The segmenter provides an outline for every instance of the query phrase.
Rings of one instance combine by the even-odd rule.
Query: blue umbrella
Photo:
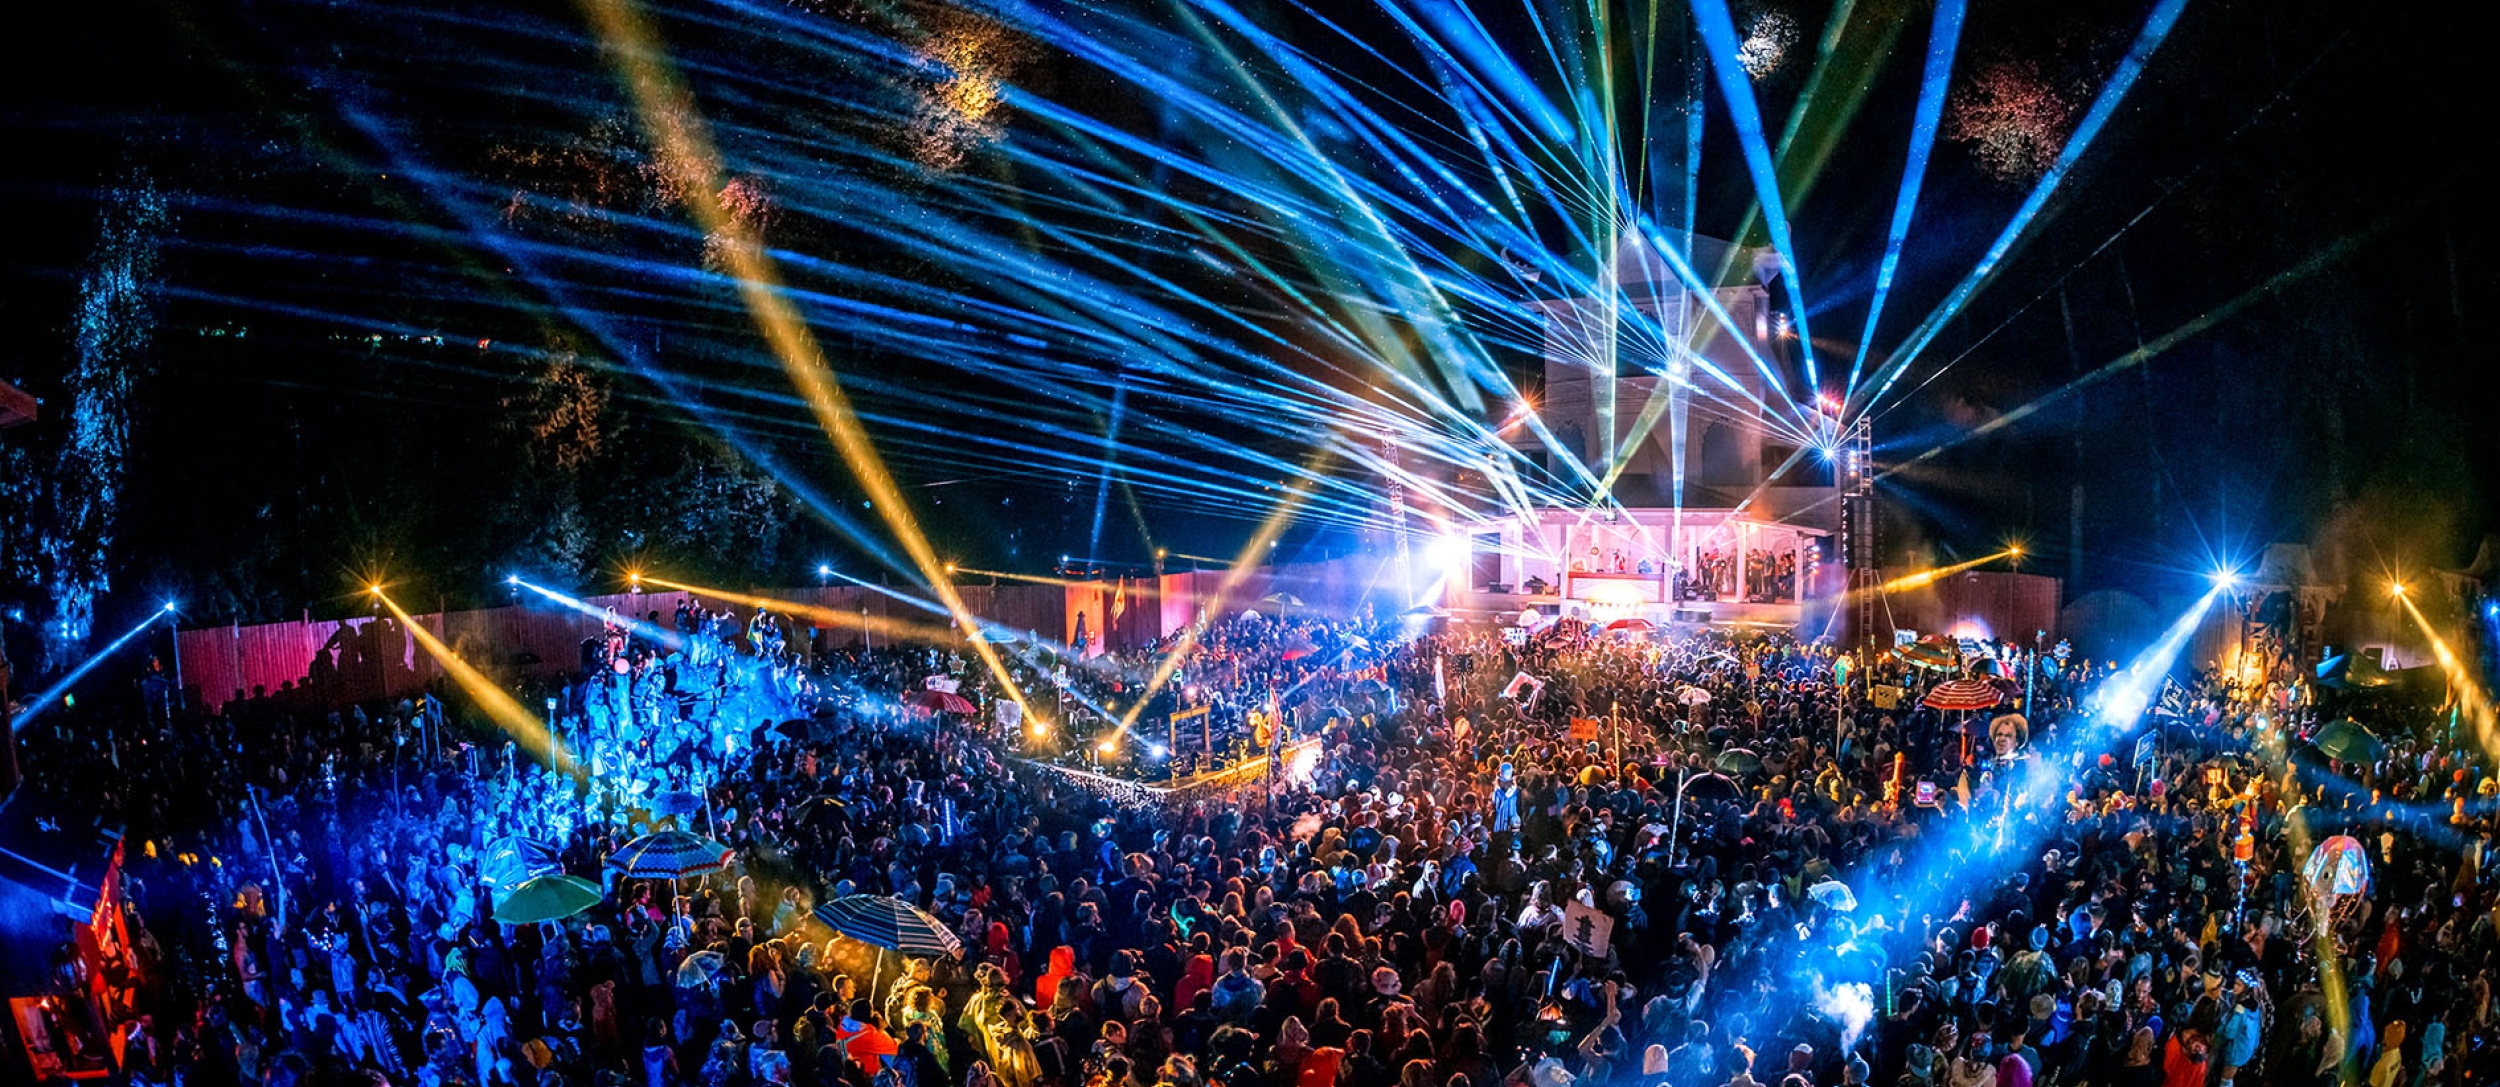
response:
[[[655,832],[628,842],[609,858],[607,866],[630,878],[664,878],[672,880],[721,870],[730,866],[734,852],[726,845],[683,830],[669,829]]]
[[[874,947],[922,957],[961,956],[963,946],[955,934],[930,915],[898,899],[879,895],[853,894],[817,906],[813,916],[840,935]]]

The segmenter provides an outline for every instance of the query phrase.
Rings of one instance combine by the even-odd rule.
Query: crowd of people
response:
[[[413,703],[317,708],[270,700],[108,727],[77,713],[27,735],[28,790],[47,803],[96,807],[129,830],[122,894],[132,925],[128,1021],[58,1024],[57,1045],[112,1043],[131,1083],[545,1087],[1732,1087],[2312,1084],[2468,1084],[2500,1073],[2493,1001],[2492,766],[2467,727],[2400,700],[2322,708],[2319,693],[2187,676],[2140,722],[2127,671],[2032,654],[1995,685],[2021,719],[1925,709],[1919,692],[1953,675],[1772,634],[1703,629],[1623,636],[1584,626],[1530,630],[1438,620],[1236,616],[1181,644],[1102,654],[1003,642],[1004,681],[958,645],[816,650],[753,616],[717,613],[625,624],[585,673],[522,700],[551,710],[544,741]],[[1229,735],[1316,738],[1318,757],[1201,791],[1165,791],[1070,767],[1159,757],[1078,729],[1142,701],[1158,716],[1206,706]],[[953,934],[961,954],[901,955],[821,924],[814,908],[856,894],[898,899]],[[600,901],[566,918],[516,926],[493,919],[518,841],[599,888]],[[639,836],[676,828],[725,845],[733,866],[676,879],[625,876],[609,861]],[[2340,834],[2367,852],[2368,891],[2322,899],[2302,869],[2311,847]],[[2321,757],[2304,740],[2347,709],[2374,726],[2382,748],[2349,762]],[[953,714],[904,698],[936,676],[978,708]]]

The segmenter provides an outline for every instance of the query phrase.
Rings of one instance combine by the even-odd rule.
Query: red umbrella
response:
[[[976,707],[968,700],[953,692],[930,690],[923,689],[910,692],[904,696],[905,703],[937,711],[970,715],[976,712]]]
[[[1647,619],[1632,617],[1615,620],[1606,625],[1605,629],[1612,632],[1649,632],[1655,630],[1655,625]]]
[[[1939,683],[1928,691],[1921,701],[1924,705],[1941,710],[1956,711],[1972,711],[1990,708],[1999,704],[2003,696],[1994,684],[1982,679],[1959,678]]]

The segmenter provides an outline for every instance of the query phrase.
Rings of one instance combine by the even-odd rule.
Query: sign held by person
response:
[[[1615,922],[1611,916],[1593,907],[1573,900],[1565,909],[1562,931],[1565,941],[1591,958],[1603,958],[1608,954],[1612,928]]]

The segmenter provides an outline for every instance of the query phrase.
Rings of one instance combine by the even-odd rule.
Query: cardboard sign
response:
[[[1596,741],[1600,734],[1600,721],[1594,718],[1571,718],[1569,724],[1569,737],[1575,741]]]
[[[1566,908],[1561,928],[1565,941],[1592,958],[1604,958],[1608,952],[1614,919],[1598,909],[1573,901]]]
[[[1012,699],[1001,699],[993,703],[994,720],[999,729],[1012,733],[1020,727],[1024,708]]]
[[[931,675],[924,680],[924,686],[927,690],[935,692],[954,693],[960,693],[960,680],[947,676]]]
[[[1869,687],[1869,699],[1879,710],[1896,710],[1905,694],[1904,688],[1892,685],[1876,684]]]
[[[1937,802],[1937,784],[1932,781],[1923,780],[1916,783],[1915,797],[1914,804],[1921,806],[1935,806]]]

